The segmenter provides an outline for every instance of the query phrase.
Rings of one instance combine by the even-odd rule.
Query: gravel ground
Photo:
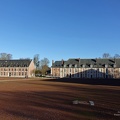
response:
[[[14,78],[0,78],[0,120],[119,120],[120,118],[119,114],[120,110],[120,86],[100,85],[84,84],[72,83],[60,82],[56,82],[56,79],[52,80],[53,79],[34,79]],[[94,101],[95,105],[95,106],[80,104],[75,105],[71,102],[74,100],[85,101]]]

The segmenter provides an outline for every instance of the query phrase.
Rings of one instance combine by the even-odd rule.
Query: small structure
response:
[[[93,101],[83,101],[75,100],[74,99],[73,104],[78,104],[89,105],[94,106],[95,105]]]

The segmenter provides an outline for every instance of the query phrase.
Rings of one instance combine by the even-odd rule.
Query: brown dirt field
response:
[[[35,79],[13,78],[0,78],[0,120],[119,120],[120,118],[119,114],[120,110],[120,86],[100,85],[80,84],[76,83],[56,82],[56,79],[53,80],[49,79]],[[75,105],[71,102],[76,99],[86,101],[92,100],[95,104],[95,106],[85,105],[79,104]]]

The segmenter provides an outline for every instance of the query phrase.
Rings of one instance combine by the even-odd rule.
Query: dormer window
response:
[[[93,68],[93,65],[91,63],[90,67]]]
[[[114,69],[116,66],[116,64],[114,64]]]
[[[63,66],[66,67],[66,65]]]
[[[82,67],[85,68],[85,65],[83,63]]]
[[[108,66],[106,63],[105,67],[107,68]]]
[[[75,64],[75,69],[77,66],[77,64]]]
[[[71,63],[69,66],[70,67],[72,67]]]

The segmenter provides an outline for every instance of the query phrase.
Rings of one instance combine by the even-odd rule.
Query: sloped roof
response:
[[[30,59],[26,59],[20,60],[22,59],[18,60],[0,60],[0,67],[28,67],[30,64],[32,60]]]
[[[54,67],[63,67],[65,64],[67,68],[68,67],[70,66],[68,65],[73,65],[70,67],[75,67],[76,64],[77,66],[78,67],[83,67],[84,64],[84,67],[89,68],[91,67],[91,65],[95,68],[101,68],[106,67],[106,65],[109,67],[114,67],[115,64],[117,66],[115,67],[120,67],[120,59],[68,59],[68,60],[63,62],[61,61],[55,61],[55,63],[51,66]]]
[[[70,59],[68,60],[63,64],[68,65],[79,65],[79,59]]]
[[[55,61],[52,66],[55,67],[62,67],[63,63],[62,65],[62,61]]]

